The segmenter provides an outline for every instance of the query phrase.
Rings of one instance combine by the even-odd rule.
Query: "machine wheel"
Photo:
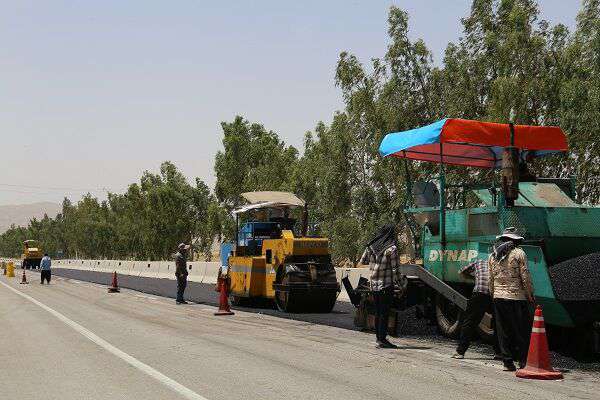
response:
[[[232,305],[237,306],[244,306],[245,302],[246,299],[242,297],[233,295],[231,297],[231,301]]]
[[[454,304],[438,293],[436,296],[436,319],[439,330],[444,335],[451,338],[457,338],[459,334],[460,328],[461,310]]]
[[[301,309],[302,300],[298,294],[290,296],[290,292],[276,291],[275,294],[275,301],[278,309],[283,312],[295,313],[303,311]],[[281,284],[289,284],[289,277],[287,274],[282,277]]]
[[[335,305],[337,298],[335,291],[319,292],[298,292],[294,293],[279,291],[275,291],[275,302],[279,310],[283,312],[294,313],[305,313],[309,312],[318,313],[327,313],[331,312]],[[281,284],[287,284],[289,281],[289,276],[285,274],[281,280]]]
[[[330,292],[324,292],[321,294],[313,296],[314,312],[319,313],[328,313],[332,312],[332,311],[335,306],[337,299],[336,293],[334,292],[328,293]]]
[[[486,312],[478,326],[478,332],[481,339],[485,342],[489,344],[493,344],[494,332],[494,327],[491,313]]]

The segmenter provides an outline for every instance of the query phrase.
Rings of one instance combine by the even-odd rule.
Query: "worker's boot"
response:
[[[509,362],[504,362],[504,364],[503,371],[507,371],[512,372],[516,371],[516,367],[514,363],[511,361]]]
[[[397,348],[397,346],[386,340],[380,341],[378,340],[375,347],[377,348],[392,349]]]

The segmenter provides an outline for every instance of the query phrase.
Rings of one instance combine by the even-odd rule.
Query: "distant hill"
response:
[[[61,205],[49,202],[37,202],[37,203],[17,205],[0,205],[0,234],[9,228],[11,224],[26,226],[33,217],[40,219],[46,214],[50,217],[55,217],[61,210]]]

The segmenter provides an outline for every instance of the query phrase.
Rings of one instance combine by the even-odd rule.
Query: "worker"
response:
[[[178,251],[175,255],[175,263],[176,265],[175,274],[177,281],[177,291],[176,304],[188,304],[184,299],[184,292],[186,288],[187,284],[187,278],[188,274],[187,265],[187,253],[190,247],[191,246],[181,242],[178,246]]]
[[[370,286],[374,299],[376,315],[375,319],[376,343],[376,348],[397,348],[397,346],[387,340],[387,334],[389,314],[393,299],[394,282],[400,278],[398,266],[398,251],[396,230],[394,225],[386,225],[381,227],[375,236],[368,244],[359,262],[364,265],[369,265],[370,271]]]
[[[519,165],[519,181],[522,182],[536,182],[537,180],[535,174],[531,172],[528,166],[527,162],[521,162]]]
[[[44,284],[44,280],[46,280],[48,284],[50,284],[51,276],[51,260],[48,254],[46,252],[40,262],[40,270],[41,282],[39,282],[43,285]]]
[[[459,272],[462,275],[474,278],[475,284],[471,296],[468,301],[467,306],[461,323],[459,341],[456,351],[452,358],[459,359],[463,359],[466,352],[476,334],[477,328],[483,317],[486,312],[492,312],[492,300],[489,291],[489,273],[487,260],[480,259],[462,268]],[[496,354],[495,358],[499,358],[499,351],[497,343],[497,335],[494,331],[494,349]]]
[[[515,228],[507,228],[498,238],[488,259],[489,269],[489,288],[493,301],[499,345],[503,360],[505,371],[516,371],[514,361],[519,361],[519,367],[522,368],[526,365],[531,325],[531,312],[530,305],[534,302],[533,291],[530,274],[528,268],[527,256],[520,246],[523,240],[522,236],[518,235]]]

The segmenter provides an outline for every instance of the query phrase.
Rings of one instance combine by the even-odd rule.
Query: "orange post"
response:
[[[548,343],[545,331],[545,325],[541,306],[538,305],[535,312],[526,367],[517,371],[516,376],[520,378],[548,380],[563,379],[562,373],[553,369],[550,362]]]
[[[218,281],[219,293],[220,291],[219,300],[219,310],[213,314],[219,316],[226,315],[234,315],[230,308],[228,296],[229,289],[228,278],[223,276],[219,273]]]
[[[29,282],[27,280],[26,276],[25,269],[23,269],[22,280],[20,283],[21,284],[28,284]]]
[[[120,289],[118,285],[117,275],[116,271],[114,271],[112,279],[112,283],[108,290],[109,293],[113,293],[120,292]]]

